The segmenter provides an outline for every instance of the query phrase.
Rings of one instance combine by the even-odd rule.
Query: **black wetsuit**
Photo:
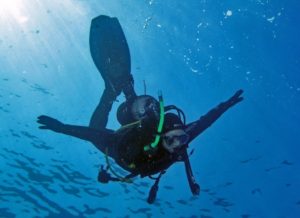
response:
[[[123,168],[131,172],[145,176],[160,172],[162,170],[167,168],[177,161],[184,161],[187,157],[187,153],[186,149],[189,143],[215,122],[221,115],[231,107],[242,100],[241,91],[236,92],[236,94],[226,101],[221,103],[212,109],[206,114],[199,119],[184,126],[184,129],[189,136],[189,141],[184,147],[175,153],[171,154],[162,147],[161,142],[158,145],[158,150],[152,155],[143,154],[142,149],[143,146],[150,143],[153,139],[154,134],[153,130],[149,130],[138,127],[117,131],[105,128],[112,105],[116,97],[115,93],[106,89],[105,90],[100,101],[90,121],[89,127],[64,124],[52,118],[45,116],[40,116],[38,122],[44,125],[39,128],[46,129],[50,129],[56,132],[76,137],[93,143],[101,152],[106,154],[115,160]],[[135,156],[135,165],[137,165],[133,168],[128,167],[129,162],[122,162],[122,156],[125,152],[119,150],[119,145],[125,141],[125,143],[131,143],[133,147],[137,147],[137,149],[130,150],[130,155]],[[131,99],[137,97],[132,87],[131,86],[125,94],[127,99]]]

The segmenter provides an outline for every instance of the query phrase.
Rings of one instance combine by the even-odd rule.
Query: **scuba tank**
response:
[[[130,100],[125,102],[120,105],[117,111],[117,118],[120,124],[123,125],[129,124],[140,120],[146,120],[153,119],[157,121],[159,120],[160,110],[159,106],[159,102],[153,97],[148,95],[142,95]]]

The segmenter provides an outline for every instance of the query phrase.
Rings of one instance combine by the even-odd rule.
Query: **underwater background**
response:
[[[299,14],[300,5],[297,1],[255,0],[223,1],[190,0],[186,1],[157,0],[0,0],[0,217],[162,217],[207,218],[232,217],[295,218],[300,217],[300,123],[300,42]],[[156,201],[152,206],[145,201],[153,181],[147,178],[137,178],[133,184],[115,183],[101,184],[96,181],[100,164],[105,164],[105,157],[90,143],[68,136],[38,129],[37,117],[43,113],[69,124],[87,125],[104,89],[104,83],[92,60],[89,50],[89,31],[91,19],[99,15],[117,17],[123,28],[130,48],[135,87],[138,94],[144,94],[144,80],[148,94],[156,97],[159,90],[163,93],[166,104],[175,104],[185,112],[188,122],[194,121],[239,89],[244,89],[244,101],[229,110],[207,130],[190,144],[189,151],[195,149],[190,159],[196,180],[201,186],[200,196],[192,196],[188,184],[182,163],[174,164],[162,178]],[[115,116],[118,105],[125,99],[122,95],[115,104],[109,119],[109,128],[116,129],[120,127]]]

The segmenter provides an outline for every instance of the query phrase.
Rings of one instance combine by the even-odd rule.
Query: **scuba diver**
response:
[[[65,124],[53,118],[44,115],[38,116],[39,129],[45,129],[79,138],[93,143],[106,157],[106,168],[102,165],[98,175],[98,181],[105,184],[110,181],[129,182],[136,176],[149,177],[155,180],[148,197],[148,203],[153,203],[156,197],[159,182],[161,177],[171,165],[177,162],[183,162],[191,191],[193,195],[198,195],[201,187],[196,183],[189,160],[188,145],[198,136],[211,125],[227,110],[243,100],[242,90],[238,90],[235,94],[226,101],[221,103],[194,122],[187,123],[183,111],[174,105],[164,105],[163,97],[160,93],[157,99],[149,95],[137,95],[134,89],[134,81],[131,71],[130,55],[128,45],[123,31],[117,18],[100,15],[92,20],[89,39],[91,56],[105,83],[105,87],[99,103],[91,117],[89,126],[81,126]],[[118,130],[106,129],[108,118],[113,104],[122,92],[127,100],[121,104],[117,111],[117,119],[121,126]],[[127,176],[123,177],[116,173],[109,161],[110,156],[120,167],[129,172]],[[156,178],[152,176],[159,174]]]

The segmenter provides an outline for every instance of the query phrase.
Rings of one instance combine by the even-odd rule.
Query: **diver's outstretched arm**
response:
[[[241,95],[243,92],[243,90],[238,90],[233,96],[226,101],[221,103],[199,119],[199,120],[193,122],[188,124],[185,128],[185,130],[189,135],[190,137],[189,142],[191,141],[205,130],[211,125],[226,111],[231,107],[240,102],[243,100],[243,96],[242,98]]]
[[[42,115],[43,116],[39,116],[37,122],[42,125],[38,127],[41,129],[46,129],[50,130],[75,137],[97,144],[99,144],[99,140],[101,140],[102,144],[113,135],[113,131],[107,129],[97,130],[89,127],[81,126],[70,125],[64,124],[57,120],[48,116]]]

